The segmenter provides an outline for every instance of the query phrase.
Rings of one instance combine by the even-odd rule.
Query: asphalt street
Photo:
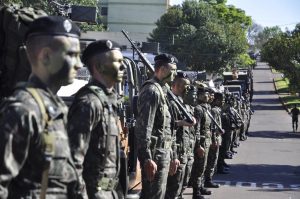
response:
[[[216,199],[300,199],[300,132],[296,133],[292,133],[291,117],[282,106],[274,89],[273,79],[274,75],[267,64],[259,62],[257,66],[253,71],[254,77],[254,96],[252,104],[255,111],[252,117],[249,134],[251,134],[246,141],[240,142],[240,147],[236,149],[238,152],[233,159],[225,161],[231,166],[229,174],[216,175],[214,178],[215,181],[223,185],[217,189],[210,189],[214,193],[210,196],[205,196],[205,198]],[[187,189],[184,194],[184,198],[192,199],[192,189]]]

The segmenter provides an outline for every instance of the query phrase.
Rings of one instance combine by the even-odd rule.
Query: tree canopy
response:
[[[67,4],[71,5],[92,6],[98,8],[97,1],[93,0],[46,0],[48,1],[42,0],[2,0],[2,4],[8,5],[13,4],[17,4],[21,5],[25,7],[32,7],[44,10],[47,14],[52,15],[60,15],[62,14],[58,12],[58,8],[55,3],[63,5],[67,5]],[[99,23],[97,24],[78,23],[82,31],[92,30],[99,31],[103,31],[104,29],[103,25]],[[98,15],[97,17],[99,22],[100,20],[100,16]],[[67,11],[67,9],[63,11]]]
[[[229,6],[225,5],[226,1],[199,0],[201,1],[186,1],[182,3],[182,5],[172,7],[156,23],[157,26],[150,35],[149,40],[153,41],[160,42],[163,51],[170,52],[176,56],[191,69],[196,70],[218,71],[222,70],[229,65],[232,65],[240,59],[240,54],[245,54],[248,47],[246,35],[247,30],[251,23],[251,18],[245,15],[244,11],[238,9],[233,6]]]
[[[267,30],[273,30],[272,34],[268,40],[263,43],[261,53],[262,59],[267,62],[273,67],[278,70],[284,73],[289,79],[292,90],[296,90],[299,91],[300,87],[300,28],[300,23],[298,23],[293,31],[279,32],[277,27],[271,28]]]

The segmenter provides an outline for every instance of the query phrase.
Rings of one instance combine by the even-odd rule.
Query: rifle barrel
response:
[[[125,30],[122,30],[122,32],[127,39],[130,43],[133,49],[136,51],[139,56],[141,60],[147,68],[151,73],[154,73],[154,67],[152,65],[144,55],[137,47],[130,37],[129,36]],[[168,89],[168,95],[173,99],[178,106],[181,111],[185,117],[187,122],[192,123],[193,123],[193,118],[187,111],[183,106],[177,99],[175,95]]]

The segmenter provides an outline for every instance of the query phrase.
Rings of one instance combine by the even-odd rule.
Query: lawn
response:
[[[280,94],[285,93],[289,93],[289,80],[286,78],[275,78],[274,80],[276,89],[279,95]]]
[[[299,96],[295,95],[291,95],[288,87],[289,85],[289,80],[286,78],[277,78],[275,79],[274,80],[276,89],[283,104],[287,109],[292,109],[295,103],[299,109],[300,106],[300,100]]]

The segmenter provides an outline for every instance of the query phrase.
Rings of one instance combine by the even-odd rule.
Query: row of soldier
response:
[[[120,126],[117,113],[118,104],[114,86],[118,82],[122,81],[124,70],[122,54],[118,45],[112,41],[104,40],[92,42],[83,52],[80,61],[79,29],[73,22],[61,17],[48,16],[39,18],[32,23],[26,35],[27,53],[32,72],[28,82],[17,85],[13,95],[2,102],[0,120],[0,198],[86,198],[95,199],[124,198],[127,192],[126,187],[120,183],[120,145],[119,138]],[[202,186],[213,187],[219,186],[211,181],[219,155],[218,165],[226,166],[223,160],[232,154],[233,138],[233,131],[240,128],[244,116],[237,117],[238,112],[231,109],[234,104],[229,105],[231,113],[225,115],[229,123],[224,122],[221,107],[224,97],[223,93],[216,93],[211,108],[209,104],[210,99],[207,90],[203,87],[197,86],[197,104],[188,105],[185,100],[189,82],[184,76],[176,76],[176,58],[167,54],[162,54],[155,57],[155,73],[153,78],[145,82],[139,95],[137,123],[135,133],[138,145],[138,156],[142,171],[142,185],[141,198],[174,198],[182,196],[184,189],[190,184],[193,188],[193,198],[203,198],[202,194],[210,193]],[[92,77],[90,82],[78,91],[69,110],[65,104],[56,94],[60,87],[72,83],[78,70],[82,67],[82,62],[86,65]],[[193,117],[193,122],[186,122],[178,106],[165,94],[171,83],[172,91]],[[224,133],[219,128],[223,124]]]
[[[176,66],[176,58],[168,54],[162,54],[155,57],[155,76],[150,80],[145,82],[139,96],[137,122],[135,134],[138,145],[138,155],[142,170],[142,187],[141,198],[181,198],[186,187],[191,186],[193,189],[193,199],[202,199],[204,195],[210,195],[211,191],[207,190],[206,187],[217,188],[220,186],[213,182],[212,178],[217,167],[219,173],[227,173],[228,166],[224,160],[231,157],[236,152],[233,148],[239,145],[238,140],[245,140],[251,115],[249,99],[242,97],[235,96],[227,92],[225,94],[219,91],[209,88],[203,83],[196,82],[196,92],[195,101],[191,96],[194,92],[189,81],[182,73],[175,76]],[[172,98],[168,97],[167,91],[170,83],[172,91],[178,99],[195,119],[192,123],[188,123],[185,119],[182,112]]]

